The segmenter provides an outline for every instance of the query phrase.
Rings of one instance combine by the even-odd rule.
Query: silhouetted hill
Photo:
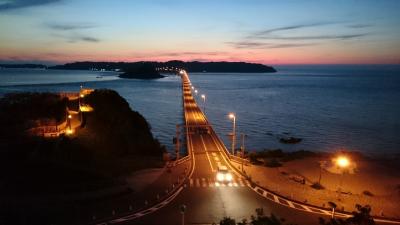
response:
[[[173,60],[174,61],[162,62],[95,62],[89,62],[91,61],[68,63],[63,65],[59,65],[48,68],[51,69],[56,69],[79,70],[99,70],[103,69],[108,71],[117,70],[126,71],[130,71],[134,68],[137,68],[141,65],[146,64],[150,64],[154,66],[158,71],[163,72],[170,71],[169,69],[175,70],[184,69],[189,72],[203,72],[226,73],[230,72],[233,73],[271,73],[276,71],[273,67],[255,63],[237,62],[200,62],[196,61],[188,62]]]
[[[89,191],[115,185],[116,179],[139,169],[162,166],[162,155],[165,149],[152,135],[150,126],[142,115],[131,109],[127,101],[116,92],[111,90],[96,90],[81,100],[92,106],[94,111],[83,115],[84,126],[76,130],[75,135],[49,138],[28,135],[25,130],[36,126],[31,124],[32,120],[51,118],[61,122],[66,119],[65,111],[68,100],[54,93],[24,93],[8,94],[0,99],[0,150],[0,179],[8,185],[0,185],[0,196],[10,194],[25,194],[29,195]]]
[[[40,68],[44,69],[48,67],[47,66],[40,64],[0,64],[0,68]]]
[[[119,77],[124,78],[143,79],[156,79],[165,77],[161,75],[151,63],[143,63],[139,64],[135,64],[128,67],[124,69],[124,73],[120,74]]]

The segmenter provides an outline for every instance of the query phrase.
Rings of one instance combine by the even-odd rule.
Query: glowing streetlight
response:
[[[203,93],[201,96],[201,97],[203,100],[203,113],[205,113],[205,107],[206,101],[206,97]]]
[[[69,113],[68,118],[71,119],[72,117],[71,113],[70,115]]]
[[[336,160],[336,164],[341,168],[345,168],[349,166],[350,162],[348,158],[344,156],[339,156]]]
[[[339,155],[335,160],[336,165],[340,168],[342,169],[342,175],[339,184],[339,200],[341,195],[342,189],[342,185],[344,173],[346,168],[349,167],[350,163],[350,159],[347,157],[343,155]]]
[[[195,93],[197,96],[198,91],[196,88]]]
[[[236,117],[234,113],[231,113],[227,116],[229,116],[229,118],[233,120],[233,124],[232,137],[232,145],[231,147],[232,155],[234,155],[235,144],[236,134]]]

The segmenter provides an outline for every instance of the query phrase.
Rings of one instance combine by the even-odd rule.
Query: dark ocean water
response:
[[[269,74],[216,74],[208,73],[190,74],[191,82],[199,91],[198,104],[204,106],[199,94],[206,94],[206,114],[219,135],[229,144],[226,134],[231,131],[232,123],[226,115],[230,112],[236,113],[238,131],[247,134],[246,149],[259,150],[266,148],[279,148],[291,151],[300,149],[324,151],[336,151],[342,149],[355,150],[371,154],[379,153],[392,154],[400,154],[400,66],[313,66],[277,66],[279,73]],[[81,84],[91,88],[110,88],[119,92],[130,104],[133,109],[138,111],[146,117],[152,126],[154,135],[172,151],[172,138],[175,132],[175,125],[182,122],[182,115],[180,79],[176,76],[151,81],[118,79],[115,73],[84,71],[15,70],[3,69],[0,73],[0,95],[14,91],[78,91]],[[304,140],[298,144],[291,145],[279,143],[279,137],[298,137]],[[101,74],[103,78],[95,78]]]

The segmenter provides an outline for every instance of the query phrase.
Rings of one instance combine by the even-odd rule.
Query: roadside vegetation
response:
[[[346,219],[336,218],[324,219],[326,218],[319,218],[319,221],[315,221],[322,225],[375,225],[374,221],[370,214],[372,208],[368,205],[362,206],[358,204],[355,207],[356,210],[352,212],[352,216]],[[284,218],[280,218],[273,214],[265,215],[263,208],[257,208],[255,211],[257,215],[251,215],[249,221],[245,219],[240,222],[236,222],[236,220],[230,217],[225,217],[218,223],[221,225],[289,225],[292,223],[286,223],[286,220]]]
[[[311,151],[301,150],[293,152],[285,152],[280,149],[266,149],[260,152],[250,152],[248,155],[250,162],[257,165],[263,165],[269,167],[278,167],[282,166],[282,163],[294,160],[301,159],[308,157],[316,156],[319,154]]]
[[[63,136],[48,138],[28,135],[25,131],[33,126],[32,121],[39,119],[50,119],[60,122],[66,119],[66,108],[68,100],[52,93],[27,93],[9,94],[0,99],[0,155],[0,178],[3,184],[0,188],[3,194],[29,195],[34,194],[50,194],[84,192],[120,185],[125,175],[139,169],[162,166],[162,153],[166,150],[152,135],[150,126],[141,114],[130,109],[129,104],[117,92],[110,90],[96,90],[89,95],[85,96],[84,102],[95,108],[93,112],[84,114],[82,126],[71,136]]]

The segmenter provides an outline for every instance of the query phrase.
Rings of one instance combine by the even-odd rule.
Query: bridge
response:
[[[114,218],[100,224],[202,224],[218,224],[221,219],[226,216],[233,218],[238,222],[255,214],[255,208],[263,208],[266,215],[272,213],[279,217],[285,218],[288,222],[298,224],[318,224],[318,217],[330,218],[332,213],[330,209],[318,207],[299,202],[295,202],[284,196],[280,196],[260,187],[231,163],[235,156],[231,155],[216,133],[204,114],[198,106],[192,93],[191,83],[187,72],[181,71],[182,83],[184,118],[184,126],[186,134],[186,142],[188,155],[180,160],[190,161],[190,168],[184,180],[165,198],[158,203],[138,212],[133,212],[123,216]],[[231,183],[221,183],[216,180],[217,167],[221,165],[226,166],[234,175]],[[339,217],[350,217],[349,213],[335,213]],[[392,222],[378,219],[375,222]]]

